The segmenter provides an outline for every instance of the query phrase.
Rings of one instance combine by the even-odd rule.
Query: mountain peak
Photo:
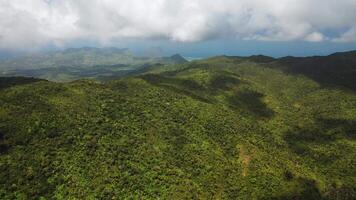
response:
[[[184,57],[179,54],[175,54],[170,57],[173,61],[174,60],[176,63],[183,63],[188,62]]]
[[[255,62],[260,63],[264,63],[271,62],[275,60],[275,58],[263,55],[254,55],[247,58]]]

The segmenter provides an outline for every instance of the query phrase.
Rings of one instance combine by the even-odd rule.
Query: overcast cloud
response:
[[[320,42],[324,41],[343,42],[356,42],[356,0],[0,0],[0,48],[11,49],[37,48],[47,44],[63,46],[76,40],[96,40],[105,45],[110,45],[111,40],[128,38],[133,39],[165,39],[180,42],[195,42],[219,38],[236,38],[244,40],[291,41],[301,41]]]

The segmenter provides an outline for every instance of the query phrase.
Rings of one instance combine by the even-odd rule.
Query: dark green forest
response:
[[[221,56],[178,64],[150,64],[117,78],[104,79],[82,79],[64,83],[33,78],[17,77],[0,78],[0,199],[282,199],[356,199],[356,52],[334,54],[329,56],[300,58],[288,57],[277,59],[264,56],[239,57]]]

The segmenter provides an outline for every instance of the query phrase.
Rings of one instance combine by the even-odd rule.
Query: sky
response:
[[[88,46],[105,47],[111,46],[120,47],[127,47],[138,53],[144,52],[148,49],[161,49],[164,54],[180,53],[187,56],[200,57],[220,54],[233,55],[240,55],[263,54],[278,57],[288,55],[304,56],[311,55],[323,55],[338,51],[356,50],[356,0],[148,0],[0,0],[0,53],[21,52]]]

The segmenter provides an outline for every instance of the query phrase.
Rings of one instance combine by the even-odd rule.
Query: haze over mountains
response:
[[[129,49],[109,48],[104,48],[84,47],[82,48],[73,48],[60,51],[45,53],[41,53],[0,61],[0,74],[4,76],[23,76],[40,78],[57,81],[66,81],[75,80],[81,78],[99,78],[118,77],[130,72],[141,68],[147,65],[156,64],[177,64],[187,62],[184,58],[179,55],[174,55],[171,57],[139,57],[134,55]]]

